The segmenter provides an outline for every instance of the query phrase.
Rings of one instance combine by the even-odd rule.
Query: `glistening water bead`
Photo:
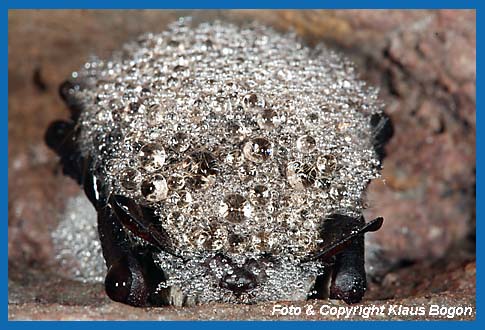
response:
[[[155,176],[150,176],[142,182],[141,188],[141,192],[148,202],[158,202],[163,200],[167,198],[168,190],[167,184],[165,178],[161,175],[153,175]]]
[[[161,144],[157,143],[148,143],[142,147],[139,154],[139,158],[142,168],[149,172],[154,172],[161,169],[165,162],[166,156],[165,150]]]
[[[271,142],[267,139],[263,137],[256,137],[246,142],[243,148],[243,153],[246,158],[254,162],[262,162],[268,160],[273,154],[273,146]]]
[[[224,199],[221,206],[220,211],[221,215],[230,222],[239,223],[243,222],[247,218],[251,216],[251,206],[246,199],[246,198],[238,194],[228,194]]]
[[[120,181],[122,186],[127,190],[135,190],[138,186],[139,183],[141,179],[141,175],[139,171],[135,169],[131,168],[126,168],[121,172]]]
[[[303,153],[309,153],[313,151],[316,147],[316,143],[315,139],[312,136],[306,135],[299,137],[296,143],[296,146],[299,151]]]
[[[168,278],[166,285],[180,288],[185,296],[197,297],[198,302],[216,301],[292,299],[306,297],[309,286],[323,266],[314,261],[300,267],[299,260],[313,251],[322,237],[318,229],[321,219],[336,213],[357,217],[361,214],[363,193],[369,181],[379,175],[379,161],[373,146],[374,137],[370,117],[381,112],[376,91],[359,80],[351,63],[321,45],[314,48],[305,47],[293,34],[282,35],[269,28],[255,24],[242,28],[228,23],[205,23],[193,27],[188,19],[181,19],[161,34],[147,34],[125,46],[109,60],[93,59],[74,75],[71,96],[85,106],[78,121],[80,150],[94,159],[94,171],[109,195],[128,195],[137,203],[153,209],[176,254],[182,255],[190,261],[183,263],[166,252],[154,256]],[[265,282],[251,291],[251,295],[231,296],[206,274],[205,260],[214,258],[221,252],[236,264],[217,263],[213,271],[223,277],[222,267],[234,271],[250,262],[260,262],[260,255],[272,253],[275,261],[266,265]]]

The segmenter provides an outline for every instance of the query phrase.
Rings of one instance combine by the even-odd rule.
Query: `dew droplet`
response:
[[[186,66],[182,65],[176,65],[173,69],[174,74],[175,76],[186,77],[190,76],[190,68]]]
[[[339,122],[337,125],[337,130],[340,132],[344,132],[350,128],[351,127],[351,123],[347,122]]]
[[[207,151],[196,151],[191,154],[182,164],[183,168],[190,173],[207,177],[212,175],[216,175],[220,172],[216,157],[211,153]]]
[[[249,241],[247,237],[239,234],[234,234],[234,233],[229,235],[228,239],[230,250],[231,252],[236,253],[242,253],[246,250],[249,243]]]
[[[141,179],[141,175],[139,171],[135,169],[131,168],[126,168],[121,172],[120,179],[121,185],[127,190],[131,191],[137,189],[138,185],[139,184]]]
[[[293,213],[287,212],[286,211],[281,213],[277,215],[277,221],[285,230],[289,230],[298,226],[298,222],[296,217],[295,217]]]
[[[245,109],[250,109],[256,107],[258,103],[258,96],[254,93],[249,93],[251,94],[246,94],[243,98],[242,102]]]
[[[319,117],[318,113],[312,112],[313,113],[309,113],[306,118],[306,123],[311,125],[315,125],[318,124],[319,118]]]
[[[210,235],[208,231],[204,229],[198,228],[193,231],[190,236],[189,241],[193,246],[194,244],[196,248],[200,249],[204,249],[207,245],[210,240]]]
[[[193,189],[197,190],[202,189],[202,190],[206,189],[211,186],[215,183],[215,176],[213,175],[207,175],[209,176],[201,175],[192,175],[188,177],[187,178],[187,186],[188,186]]]
[[[237,166],[241,165],[244,161],[244,157],[241,151],[236,149],[237,150],[232,150],[228,152],[224,159],[224,162],[230,165]]]
[[[228,235],[227,231],[220,227],[213,227],[211,231],[211,238],[212,240],[210,248],[215,251],[223,249],[226,245],[227,239],[227,235]]]
[[[97,120],[101,123],[107,123],[112,121],[113,120],[112,116],[112,112],[104,109],[100,110],[95,115]]]
[[[227,137],[230,139],[234,139],[237,141],[242,141],[247,135],[251,133],[250,129],[245,127],[242,123],[238,122],[230,121],[226,126]]]
[[[158,202],[167,198],[168,190],[167,184],[165,178],[161,175],[154,175],[148,179],[144,180],[141,185],[141,192],[148,202]]]
[[[274,128],[279,126],[282,122],[283,121],[283,117],[278,114],[275,110],[269,109],[265,109],[259,113],[257,118],[257,122],[259,126],[261,129],[270,130]]]
[[[264,185],[255,185],[250,191],[249,198],[254,204],[259,205],[263,205],[267,204],[270,198],[270,193],[268,187]]]
[[[331,154],[326,154],[328,155],[319,156],[316,161],[316,166],[319,172],[323,174],[330,174],[334,173],[337,167],[337,160],[335,156]]]
[[[147,123],[152,126],[157,126],[163,123],[164,112],[162,106],[159,104],[152,104],[148,106],[146,113]]]
[[[177,207],[178,206],[182,208],[189,206],[193,201],[193,198],[190,192],[183,190],[178,193],[180,197],[180,199],[177,203]]]
[[[144,98],[150,96],[151,92],[149,88],[145,87],[142,87],[139,92],[140,97]]]
[[[273,146],[271,142],[267,139],[262,137],[258,137],[250,140],[251,141],[246,142],[243,148],[243,153],[246,159],[255,162],[263,162],[267,160],[273,156]]]
[[[303,153],[309,153],[316,149],[316,142],[314,138],[312,136],[308,135],[304,135],[297,139],[296,146],[299,151]]]
[[[183,132],[177,132],[170,140],[170,144],[172,148],[176,151],[181,153],[184,152],[190,148],[190,139],[189,135]]]
[[[328,193],[328,195],[332,200],[337,201],[340,199],[343,191],[343,189],[342,187],[338,187],[334,186],[335,187],[331,187]]]
[[[327,190],[330,186],[330,181],[329,179],[324,177],[321,177],[317,179],[315,183],[315,186],[320,189]]]
[[[279,243],[281,240],[281,234],[274,232],[266,232],[266,234],[263,238],[263,244],[264,250],[270,252],[275,253],[279,253],[281,250],[281,245],[280,247]]]
[[[252,210],[250,203],[240,194],[227,194],[221,204],[220,209],[220,215],[230,222],[235,223],[240,223],[244,221],[251,216]]]
[[[129,111],[133,113],[139,112],[142,113],[144,112],[144,107],[138,100],[137,102],[133,102],[129,103],[128,108],[129,106]]]
[[[178,173],[174,173],[170,175],[167,180],[168,188],[169,186],[170,190],[178,190],[182,189],[185,185],[185,179],[183,175]]]
[[[230,113],[232,108],[232,104],[231,104],[230,100],[223,97],[218,97],[212,101],[209,105],[212,110],[217,113]]]
[[[143,168],[149,172],[154,172],[162,168],[165,162],[166,158],[166,154],[163,146],[157,143],[148,143],[141,148],[139,154],[139,159]]]
[[[290,162],[287,166],[286,174],[288,182],[292,187],[298,190],[301,190],[308,187],[312,186],[315,182],[317,174],[316,169],[312,165],[304,163],[296,162]]]
[[[244,164],[243,166],[239,167],[238,171],[238,175],[241,181],[246,182],[246,183],[251,181],[255,178],[257,174],[257,170],[252,166],[248,164]]]
[[[178,87],[179,85],[179,79],[173,76],[172,76],[167,79],[167,86],[170,88],[174,89]]]

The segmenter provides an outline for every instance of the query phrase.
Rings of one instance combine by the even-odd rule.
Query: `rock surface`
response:
[[[218,18],[239,22],[256,19],[284,31],[291,27],[310,44],[321,42],[338,49],[354,60],[364,79],[381,88],[381,95],[394,125],[395,135],[388,145],[382,180],[376,180],[370,187],[368,217],[383,216],[386,220],[382,230],[369,237],[368,259],[372,264],[373,281],[363,305],[382,304],[428,305],[434,303],[450,306],[475,304],[475,129],[476,16],[474,11],[341,11],[225,11],[185,12],[151,11],[10,11],[9,19],[9,319],[263,319],[289,318],[271,315],[273,304],[247,306],[211,305],[193,308],[135,309],[111,302],[105,297],[102,286],[78,283],[59,277],[50,235],[56,226],[67,196],[74,196],[80,190],[71,180],[61,175],[55,156],[43,143],[42,138],[47,125],[54,119],[67,117],[67,113],[57,94],[57,86],[92,53],[104,57],[125,42],[146,31],[158,32],[180,15],[191,15],[201,21]]]
[[[476,270],[474,262],[453,262],[447,265],[428,264],[411,267],[387,274],[381,285],[371,285],[368,296],[362,304],[353,305],[356,309],[377,306],[384,309],[383,313],[375,313],[367,317],[364,312],[358,311],[347,318],[344,316],[326,315],[332,307],[350,307],[343,302],[332,300],[328,301],[316,300],[297,302],[272,302],[250,305],[210,304],[192,307],[135,308],[110,301],[106,296],[102,284],[85,284],[60,278],[51,273],[34,272],[18,280],[15,276],[9,281],[9,319],[23,320],[27,319],[44,320],[91,320],[95,319],[118,320],[240,320],[244,319],[257,320],[285,320],[290,319],[313,320],[327,320],[342,319],[361,320],[365,319],[387,320],[447,319],[446,315],[430,315],[430,305],[437,305],[441,307],[472,307],[473,313],[466,315],[455,315],[453,320],[475,320],[475,276]],[[301,315],[285,315],[273,312],[275,305],[302,308]],[[403,308],[425,308],[425,315],[406,315]],[[306,315],[309,305],[316,311],[315,315]],[[416,280],[416,273],[421,274],[421,278]],[[437,275],[436,269],[441,270]]]

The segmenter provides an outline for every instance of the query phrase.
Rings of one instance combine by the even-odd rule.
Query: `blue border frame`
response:
[[[207,9],[258,9],[262,8],[285,9],[323,8],[330,9],[438,9],[442,8],[453,9],[476,9],[477,33],[477,60],[481,52],[480,36],[484,26],[480,21],[481,6],[478,1],[452,0],[394,0],[367,0],[316,1],[302,0],[295,2],[284,0],[261,1],[251,0],[230,2],[221,0],[203,1],[187,0],[183,2],[174,2],[162,4],[152,0],[139,0],[135,2],[122,1],[82,0],[65,2],[57,0],[45,0],[40,3],[29,0],[3,0],[1,4],[2,30],[1,36],[3,48],[1,55],[1,65],[3,74],[1,78],[3,102],[8,110],[8,9],[30,9],[34,8],[43,9],[122,9],[135,8],[192,9],[196,8]],[[308,329],[324,327],[339,328],[347,328],[353,326],[369,326],[378,328],[404,328],[409,326],[419,328],[437,328],[441,329],[452,328],[479,327],[483,322],[483,316],[479,313],[483,300],[480,295],[484,292],[480,278],[480,257],[477,255],[477,300],[476,321],[446,321],[442,322],[412,321],[397,322],[393,321],[383,322],[362,321],[350,322],[328,322],[324,323],[304,321],[296,323],[292,322],[233,322],[229,325],[225,322],[170,322],[170,327],[190,328],[196,326],[203,329],[222,328],[229,326],[244,328],[252,328],[274,327],[282,330],[295,327]],[[4,216],[5,230],[1,231],[0,238],[4,243],[1,253],[3,264],[1,275],[2,283],[0,290],[1,296],[4,297],[0,322],[0,329],[25,328],[32,326],[36,328],[59,328],[78,329],[87,327],[94,328],[114,329],[120,326],[121,322],[38,322],[8,321],[8,294],[7,290],[8,276],[7,266],[8,262],[8,220],[8,139],[8,111],[4,110],[1,115],[3,128],[1,132],[0,146],[4,152],[1,157],[1,164],[3,171],[3,184],[1,190],[2,201],[0,211]],[[483,157],[483,148],[477,143],[476,174],[477,185],[476,193],[477,219],[481,217],[484,208],[480,202],[483,196],[483,191],[481,187],[482,176],[479,170]],[[159,329],[167,324],[151,321],[141,323],[129,321],[121,323],[130,328],[141,326],[147,329]],[[483,116],[480,111],[476,111],[477,125],[477,141],[481,140],[485,135],[482,130],[484,123]],[[481,104],[480,91],[480,79],[481,67],[477,62],[477,107]],[[482,224],[477,220],[477,246],[481,243],[480,236]]]
[[[203,1],[188,0],[181,2],[173,2],[160,4],[160,2],[155,0],[141,0],[136,3],[124,0],[117,1],[109,0],[101,1],[91,0],[71,1],[67,2],[58,0],[45,0],[40,3],[30,0],[14,0],[7,4],[7,7],[14,9],[30,9],[34,8],[45,9],[77,9],[82,8],[89,9],[119,9],[142,8],[150,9],[154,8],[169,9],[258,9],[268,8],[275,9],[303,9],[308,8],[343,9],[436,9],[442,8],[453,9],[469,9],[476,8],[478,1],[474,1],[444,0],[440,1],[434,0],[399,0],[395,1],[377,0],[342,0],[336,1],[320,0],[303,0],[299,1],[281,0],[260,1],[254,0],[242,1],[238,0],[228,1],[221,0]]]

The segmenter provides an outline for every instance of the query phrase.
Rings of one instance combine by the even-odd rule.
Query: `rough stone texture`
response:
[[[102,286],[77,283],[58,277],[52,250],[50,234],[56,225],[66,197],[74,195],[79,189],[71,180],[60,175],[56,159],[43,143],[42,136],[49,122],[57,118],[66,118],[68,114],[57,95],[57,86],[92,53],[105,57],[123,43],[146,31],[161,31],[178,16],[190,14],[202,21],[216,17],[238,22],[254,18],[282,30],[292,27],[311,45],[321,41],[339,49],[355,61],[364,79],[380,87],[382,96],[395,127],[395,135],[388,146],[382,180],[376,180],[370,187],[368,217],[382,215],[386,220],[383,228],[370,239],[369,259],[374,261],[374,280],[363,304],[381,303],[413,305],[439,303],[450,306],[475,304],[475,268],[474,264],[475,224],[475,110],[476,20],[475,11],[271,11],[191,12],[129,11],[117,12],[95,11],[10,11],[9,19],[9,319],[117,319],[278,318],[270,315],[273,304],[247,306],[213,305],[187,309],[135,309],[110,302],[105,296]]]
[[[278,302],[283,306],[301,307],[304,312],[310,304],[317,311],[316,315],[302,315],[294,316],[273,314],[273,302],[250,305],[210,304],[193,307],[136,308],[109,301],[101,284],[89,285],[62,279],[51,273],[34,272],[17,279],[15,275],[9,282],[9,318],[19,320],[29,319],[70,320],[90,320],[94,319],[121,320],[181,320],[185,319],[224,320],[250,319],[255,320],[282,320],[291,319],[314,320],[331,320],[336,318],[326,315],[320,315],[318,311],[323,304],[332,307],[346,307],[344,302],[334,301]],[[410,267],[388,274],[381,286],[372,285],[366,300],[356,307],[384,306],[388,312],[393,305],[411,307],[428,306],[434,304],[442,306],[471,306],[474,310],[475,278],[476,269],[474,262],[453,262],[449,264],[429,264]],[[383,320],[446,319],[446,317],[401,315],[387,312],[385,316],[373,315],[368,319]],[[470,315],[453,318],[471,320],[475,318],[475,312]],[[366,319],[357,313],[348,319],[357,320]],[[426,280],[417,281],[415,273],[420,273]],[[438,268],[440,273],[434,274]]]

